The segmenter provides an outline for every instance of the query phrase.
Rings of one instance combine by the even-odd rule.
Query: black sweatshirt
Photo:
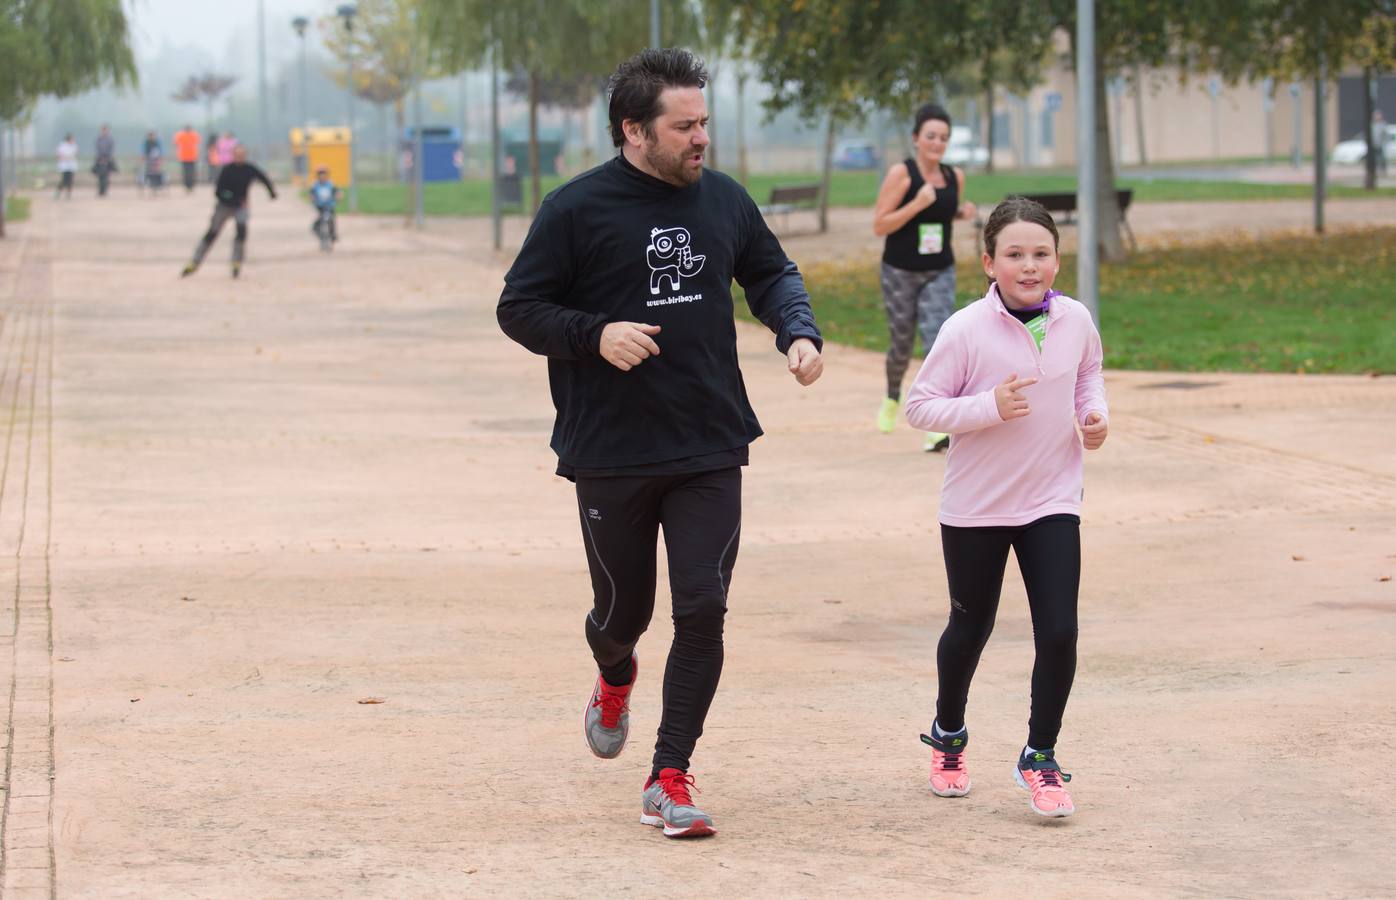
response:
[[[557,413],[551,444],[558,455],[560,474],[645,466],[743,449],[762,433],[746,393],[738,365],[731,285],[733,278],[744,288],[751,311],[776,334],[776,347],[784,354],[796,338],[805,337],[822,347],[803,281],[744,188],[720,172],[705,169],[699,181],[681,188],[645,174],[619,156],[555,190],[544,201],[508,274],[496,314],[504,333],[531,351],[547,356],[552,397]],[[661,352],[624,373],[598,354],[602,327],[616,320],[661,325],[654,338]]]
[[[215,189],[215,193],[220,205],[239,208],[245,204],[248,192],[253,179],[260,180],[266,187],[272,198],[276,198],[276,192],[270,180],[258,167],[249,163],[241,163],[233,162],[221,168]]]

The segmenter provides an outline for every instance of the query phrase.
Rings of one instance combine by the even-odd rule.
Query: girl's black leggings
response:
[[[951,612],[937,649],[939,692],[936,718],[943,731],[956,731],[963,727],[969,687],[983,649],[994,627],[1009,547],[1013,548],[1026,588],[1031,615],[1036,656],[1032,676],[1028,745],[1036,749],[1054,749],[1075,673],[1080,555],[1079,517],[1071,515],[1053,515],[1016,527],[941,527],[943,550],[948,575]]]
[[[594,604],[585,621],[586,637],[603,676],[612,684],[629,684],[631,652],[651,621],[655,601],[657,530],[663,527],[672,597],[674,636],[663,677],[663,710],[653,762],[654,772],[670,767],[686,771],[720,678],[723,661],[723,630],[727,596],[739,542],[741,510],[741,468],[732,468],[695,474],[663,476],[578,478],[576,483],[583,534],[594,593]]]

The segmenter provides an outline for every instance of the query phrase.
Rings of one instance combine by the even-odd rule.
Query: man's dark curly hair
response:
[[[647,138],[654,138],[654,122],[661,112],[659,97],[664,89],[675,87],[705,87],[709,77],[703,60],[684,48],[645,49],[621,64],[610,78],[608,83],[610,128],[614,147],[620,147],[626,142],[622,124],[627,120],[639,123]]]

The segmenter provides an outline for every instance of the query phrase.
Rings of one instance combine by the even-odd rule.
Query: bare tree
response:
[[[214,103],[237,82],[235,77],[212,72],[206,72],[200,75],[191,75],[171,97],[175,102],[186,103],[200,103],[204,104],[206,130],[212,127],[212,108]]]

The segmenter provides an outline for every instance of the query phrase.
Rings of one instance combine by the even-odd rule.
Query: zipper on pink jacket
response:
[[[1042,360],[1042,352],[1026,325],[1004,309],[1000,309],[999,314],[1008,317],[1013,325],[1017,326],[1028,339],[1029,344],[1034,356],[1039,374],[1046,375]],[[1046,340],[1050,317],[1044,317],[1044,325],[1043,344]]]
[[[1033,337],[1026,324],[1020,321],[1006,310],[1001,294],[998,298],[1000,305],[999,311],[1001,315],[1007,315],[1012,322],[1019,327],[1028,338],[1029,343],[1033,352],[1039,374],[1046,375],[1042,360],[1042,352],[1037,342]],[[1050,306],[1043,311],[1044,322],[1042,342],[1045,346],[1050,326]],[[1060,292],[1049,290],[1043,299],[1049,301],[1054,296],[1060,296]]]

